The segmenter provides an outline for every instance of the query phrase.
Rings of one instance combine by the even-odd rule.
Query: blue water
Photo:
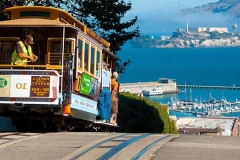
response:
[[[160,78],[168,78],[175,79],[178,85],[185,85],[183,84],[192,85],[204,85],[227,86],[233,86],[240,87],[240,48],[192,48],[176,49],[178,48],[171,49],[167,48],[163,49],[153,48],[135,48],[125,47],[117,54],[123,62],[129,59],[132,61],[126,69],[124,73],[119,75],[119,83],[142,82],[149,82],[156,81]],[[191,92],[188,88],[187,92],[182,92],[179,94],[172,94],[156,96],[146,97],[152,100],[157,101],[160,103],[166,103],[170,101],[171,97],[175,97],[179,99],[188,99],[193,101],[208,100],[210,96],[220,100],[223,97],[230,101],[240,100],[240,90],[227,90],[191,89]],[[170,113],[170,115],[185,116],[192,116],[191,114],[181,113]],[[223,116],[235,116],[239,117],[239,113],[229,113]]]

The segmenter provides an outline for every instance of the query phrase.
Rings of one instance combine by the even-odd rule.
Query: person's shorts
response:
[[[115,114],[118,112],[118,108],[117,101],[113,101],[112,104],[112,113]]]

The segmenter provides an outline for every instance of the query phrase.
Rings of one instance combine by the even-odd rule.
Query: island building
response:
[[[228,28],[224,27],[188,27],[188,23],[185,31],[185,29],[176,29],[176,31],[172,33],[172,38],[189,39],[211,39],[211,33],[216,32],[220,35],[214,35],[216,38],[216,36],[220,36],[221,38],[221,34],[226,34],[225,37],[226,35],[230,34],[228,30]],[[223,36],[224,38],[224,35],[222,35]]]
[[[188,21],[186,24],[186,32],[198,33],[203,32],[211,32],[228,33],[228,28],[224,27],[189,27]],[[234,23],[233,28],[237,28],[237,25],[235,24]],[[180,32],[182,31],[180,30],[179,30]]]
[[[172,37],[175,38],[196,38],[196,35],[199,39],[200,37],[204,38],[204,37],[209,39],[210,37],[210,33],[213,32],[218,32],[220,34],[224,33],[228,34],[229,32],[227,27],[189,27],[188,22],[186,24],[186,29],[176,29],[175,33],[174,31]],[[233,26],[233,32],[236,32],[237,28],[237,26],[235,23]]]
[[[182,118],[170,117],[176,120],[176,126],[180,134],[200,135],[204,135],[221,136],[239,136],[239,125],[240,119],[238,118],[229,118],[225,117],[219,118],[193,118]]]
[[[228,33],[229,33],[228,30],[228,28],[214,27],[189,27],[188,29],[187,27],[187,32],[197,33],[204,32],[214,32],[225,33],[223,32]]]
[[[168,40],[172,37],[171,36],[163,35],[164,36],[160,36],[160,40]]]
[[[142,93],[143,91],[147,91],[151,90],[155,88],[161,88],[163,90],[163,94],[174,93],[179,93],[179,88],[178,90],[176,82],[174,79],[162,78],[158,78],[160,79],[156,82],[146,82],[128,83],[121,83],[119,90],[121,92],[129,92],[135,94]]]

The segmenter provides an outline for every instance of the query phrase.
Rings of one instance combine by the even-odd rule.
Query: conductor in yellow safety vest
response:
[[[33,62],[33,63],[37,61],[38,57],[32,53],[31,44],[34,44],[33,39],[34,38],[30,35],[26,35],[24,41],[20,41],[18,42],[17,43],[15,47],[14,51],[11,58],[11,64],[14,65],[26,65],[28,61],[29,62]]]

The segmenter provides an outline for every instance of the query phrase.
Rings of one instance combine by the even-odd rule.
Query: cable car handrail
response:
[[[4,64],[0,64],[0,68],[6,68],[4,67],[9,68],[15,67],[13,68],[24,67],[34,69],[34,68],[38,68],[51,69],[61,69],[65,67],[61,65],[18,65]]]

